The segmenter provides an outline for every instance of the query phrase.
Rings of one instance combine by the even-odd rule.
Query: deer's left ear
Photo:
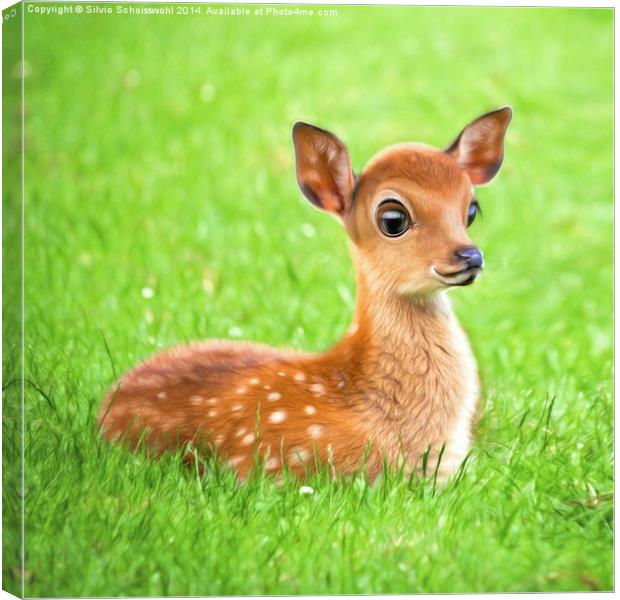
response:
[[[481,116],[465,127],[453,143],[445,150],[465,171],[474,185],[487,183],[496,175],[502,164],[504,153],[504,137],[512,116],[512,109],[507,106]]]

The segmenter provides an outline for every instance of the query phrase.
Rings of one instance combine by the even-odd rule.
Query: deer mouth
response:
[[[433,277],[442,283],[447,286],[464,286],[471,285],[477,278],[481,272],[481,267],[472,267],[449,273],[443,273],[439,271],[433,266],[431,270]]]

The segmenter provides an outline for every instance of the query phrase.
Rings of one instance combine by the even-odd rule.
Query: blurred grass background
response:
[[[612,398],[613,14],[611,10],[338,6],[331,17],[276,17],[205,15],[163,16],[25,15],[26,209],[26,554],[25,591],[28,596],[447,592],[612,589]],[[238,489],[230,475],[216,470],[200,481],[170,456],[156,463],[100,444],[94,423],[98,402],[116,375],[160,348],[199,337],[241,338],[314,350],[330,346],[348,327],[355,291],[347,243],[338,223],[303,203],[294,178],[289,128],[301,118],[334,131],[348,144],[356,171],[383,146],[408,139],[446,146],[466,123],[484,111],[509,103],[516,114],[508,134],[505,165],[494,184],[477,192],[485,215],[471,229],[487,260],[486,274],[475,286],[450,294],[473,343],[483,380],[485,409],[470,462],[461,477],[442,490],[392,477],[374,486],[314,481],[315,494],[301,496],[295,481],[280,490],[264,479]],[[4,586],[16,580],[18,554],[5,551]]]

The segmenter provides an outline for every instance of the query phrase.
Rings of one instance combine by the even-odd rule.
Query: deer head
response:
[[[353,245],[357,268],[371,289],[407,296],[430,295],[447,287],[469,285],[478,277],[484,265],[482,253],[469,238],[468,229],[480,210],[475,195],[475,186],[488,183],[497,173],[502,163],[504,137],[512,116],[511,108],[505,107],[479,117],[464,128],[452,144],[443,150],[417,143],[404,143],[388,147],[373,157],[357,178],[353,173],[348,152],[344,144],[332,133],[303,122],[297,122],[293,128],[297,180],[304,195],[313,205],[337,217],[343,224]]]

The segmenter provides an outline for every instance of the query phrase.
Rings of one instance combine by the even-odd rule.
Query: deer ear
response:
[[[474,185],[488,183],[498,172],[502,164],[504,153],[504,137],[512,116],[512,109],[508,106],[481,116],[465,127],[458,137],[445,151],[448,155],[452,156],[468,175]]]
[[[351,168],[349,156],[345,145],[333,134],[309,124],[301,122],[296,122],[293,128],[292,134],[296,160],[296,173],[298,184],[305,197],[317,207],[340,216],[344,215],[350,206],[351,196],[354,184],[354,178]]]

